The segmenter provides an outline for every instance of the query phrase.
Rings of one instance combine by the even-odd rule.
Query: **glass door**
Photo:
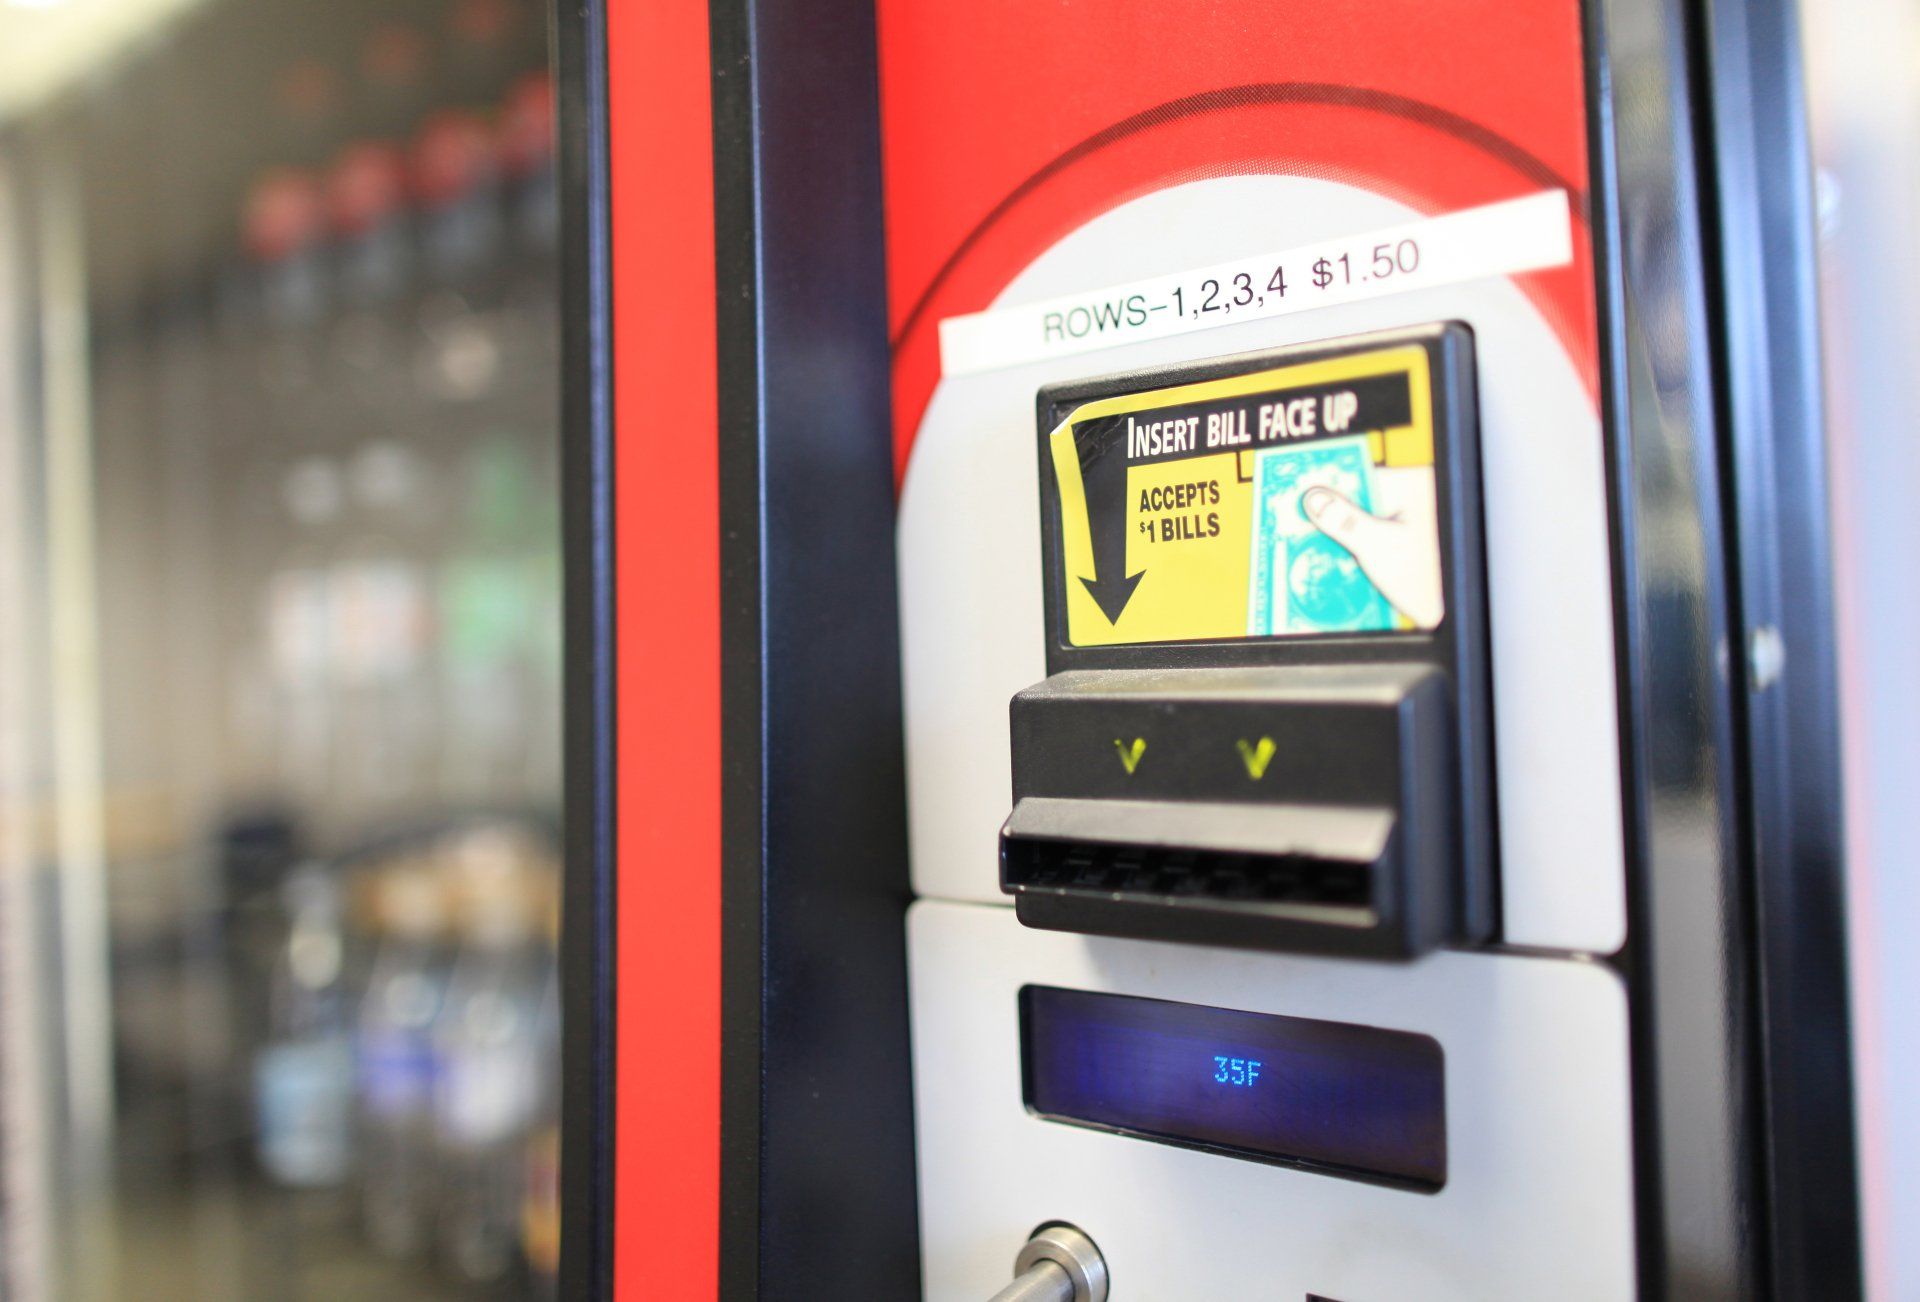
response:
[[[528,0],[0,0],[0,1146],[0,1294],[12,1298],[523,1297],[551,1291],[558,1246],[558,996],[555,979],[560,795],[559,340],[553,122],[545,11]]]

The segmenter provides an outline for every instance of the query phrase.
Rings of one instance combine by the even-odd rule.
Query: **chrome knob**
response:
[[[1107,1302],[1108,1278],[1105,1260],[1094,1242],[1077,1227],[1056,1221],[1038,1227],[1016,1257],[1014,1281],[994,1296],[991,1302]]]

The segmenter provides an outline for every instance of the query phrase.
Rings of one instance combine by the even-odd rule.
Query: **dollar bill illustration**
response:
[[[1263,451],[1255,459],[1247,634],[1255,636],[1280,636],[1338,632],[1387,631],[1396,627],[1392,608],[1346,549],[1319,530],[1300,508],[1304,492],[1319,485],[1338,491],[1365,511],[1374,511],[1373,464],[1366,435],[1316,441]]]

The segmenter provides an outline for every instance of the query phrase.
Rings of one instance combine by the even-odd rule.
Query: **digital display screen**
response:
[[[1051,517],[1058,531],[1056,590],[1064,602],[1066,640],[1075,647],[1403,633],[1436,629],[1445,615],[1436,476],[1436,407],[1429,351],[1418,344],[1369,346],[1311,361],[1096,399],[1054,413],[1058,424],[1045,434]]]
[[[1049,987],[1027,986],[1020,995],[1026,1105],[1041,1117],[1192,1147],[1428,1190],[1438,1189],[1446,1179],[1444,1054],[1434,1038],[1412,1032]]]

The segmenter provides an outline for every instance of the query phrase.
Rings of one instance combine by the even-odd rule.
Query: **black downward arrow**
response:
[[[1123,425],[1119,420],[1091,422],[1075,431],[1094,562],[1094,576],[1080,579],[1111,625],[1117,623],[1143,576],[1144,569],[1124,578],[1127,541],[1127,460]]]

